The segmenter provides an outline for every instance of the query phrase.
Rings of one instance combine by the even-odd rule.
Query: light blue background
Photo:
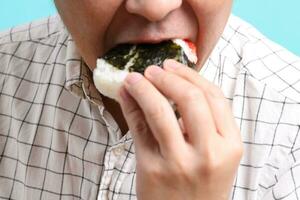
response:
[[[300,5],[300,0],[287,0],[283,1],[275,0],[235,0],[234,9],[234,13],[253,24],[262,32],[269,37],[299,55],[300,55],[300,15],[299,11]],[[53,4],[53,0],[1,0],[0,7],[0,30],[3,30],[9,27],[27,22],[36,19],[50,15],[56,12],[55,8]]]

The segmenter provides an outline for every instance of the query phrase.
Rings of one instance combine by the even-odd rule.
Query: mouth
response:
[[[112,51],[118,51],[120,54],[125,45],[126,47],[139,46],[137,47],[143,46],[147,49],[151,48],[149,49],[156,48],[158,44],[159,45],[164,44],[170,42],[178,45],[182,48],[186,55],[188,55],[188,59],[193,63],[197,63],[198,58],[197,57],[197,49],[195,43],[191,39],[187,38],[182,38],[178,37],[172,38],[173,37],[157,38],[152,38],[146,37],[148,38],[130,39],[129,39],[125,41],[119,42],[112,46],[105,52],[103,56]]]
[[[167,41],[176,39],[180,39],[190,41],[196,45],[197,39],[197,30],[190,30],[189,28],[185,28],[185,26],[180,25],[181,28],[170,23],[171,25],[156,25],[151,24],[146,26],[137,27],[133,26],[125,30],[121,29],[120,32],[116,32],[112,33],[110,37],[106,36],[104,43],[107,51],[121,44],[130,44],[134,45],[143,44],[154,44],[161,43]]]
[[[126,41],[121,42],[120,44],[156,44],[170,40],[179,39],[191,41],[191,39],[182,37],[167,37],[159,38],[161,37],[156,38],[152,38],[146,37],[147,38],[142,38],[130,39]]]
[[[144,18],[137,15],[133,15],[128,13],[126,9],[120,8],[120,12],[117,12],[106,31],[102,41],[102,48],[101,54],[105,53],[115,47],[122,44],[136,45],[145,44],[154,44],[161,43],[172,40],[176,39],[187,40],[197,45],[198,37],[198,22],[197,18],[192,9],[188,3],[184,2],[180,8],[175,10],[162,20],[154,22],[149,21]]]
[[[172,37],[167,36],[163,37],[159,36],[151,36],[147,35],[149,36],[144,36],[131,38],[121,39],[116,41],[112,44],[110,45],[106,48],[106,52],[120,45],[128,44],[132,45],[147,44],[157,44],[168,41],[173,40],[182,40],[192,45],[196,43],[196,40],[197,39],[186,36],[170,36]],[[193,46],[193,50],[196,51],[195,46]],[[190,47],[192,47],[191,45]]]
[[[162,66],[163,61],[166,59],[173,59],[178,61],[193,68],[196,63],[198,59],[197,56],[196,47],[194,43],[187,39],[167,39],[165,40],[143,40],[128,42],[121,43],[117,45],[104,54],[100,59],[108,60],[114,66],[119,66],[116,68],[126,68],[127,64],[129,63],[136,66],[137,70],[146,68],[145,66],[155,65]]]
[[[133,44],[121,44],[112,49],[102,57],[97,60],[97,67],[94,71],[94,81],[98,90],[103,94],[111,98],[116,99],[116,92],[112,92],[113,86],[107,87],[106,88],[105,84],[112,85],[118,84],[119,80],[124,80],[127,74],[131,72],[136,72],[144,74],[145,70],[148,66],[154,65],[158,66],[163,67],[163,64],[166,59],[172,59],[183,64],[188,67],[195,69],[196,65],[197,59],[196,55],[191,51],[190,44],[186,40],[178,39],[172,40],[168,39],[166,40],[152,40],[132,41]],[[141,44],[137,42],[144,42]]]

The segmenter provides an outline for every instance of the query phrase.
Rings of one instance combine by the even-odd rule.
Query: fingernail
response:
[[[125,80],[127,84],[128,83],[130,85],[137,83],[137,82],[143,78],[143,76],[139,73],[133,72],[129,74],[128,74]]]
[[[167,59],[166,61],[165,59],[163,66],[165,67],[163,68],[172,69],[176,69],[182,66],[181,65],[181,64],[176,61],[171,59]]]
[[[149,66],[146,70],[146,74],[152,76],[152,77],[157,75],[163,72],[163,69],[161,67],[155,66]]]

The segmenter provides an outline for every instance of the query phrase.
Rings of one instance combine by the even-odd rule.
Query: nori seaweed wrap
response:
[[[97,89],[104,95],[109,97],[113,99],[117,99],[117,92],[129,72],[136,72],[143,73],[148,66],[153,65],[162,66],[164,60],[169,59],[173,59],[186,65],[189,67],[194,68],[197,60],[195,53],[188,43],[183,40],[177,39],[175,40],[170,40],[166,41],[156,44],[140,44],[136,45],[132,44],[122,44],[117,46],[110,50],[101,58],[97,60],[97,67],[94,71],[94,82]]]

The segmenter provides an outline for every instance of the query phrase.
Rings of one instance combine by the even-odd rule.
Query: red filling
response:
[[[193,51],[192,52],[196,54],[196,47],[194,43],[187,39],[184,39],[184,41],[188,44],[189,48]]]

